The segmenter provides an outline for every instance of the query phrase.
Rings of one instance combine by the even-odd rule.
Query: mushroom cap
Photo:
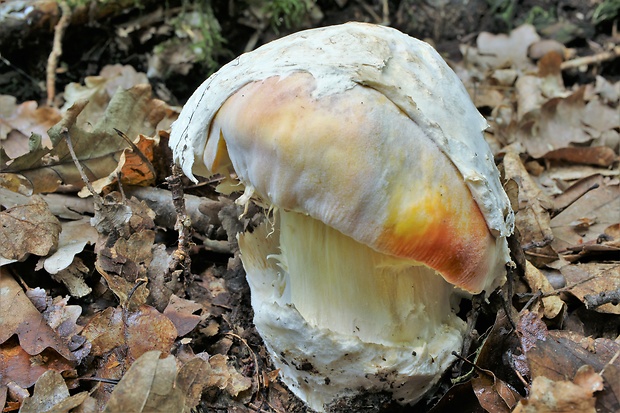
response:
[[[431,46],[388,27],[359,23],[348,24],[304,31],[272,42],[234,60],[204,82],[190,98],[172,128],[170,143],[176,160],[191,179],[196,174],[209,176],[217,172],[235,172],[248,193],[255,192],[265,203],[309,215],[380,252],[417,261],[437,270],[446,280],[472,293],[495,288],[501,281],[509,258],[506,237],[512,232],[514,218],[490,150],[482,135],[487,123],[474,106],[460,80]]]

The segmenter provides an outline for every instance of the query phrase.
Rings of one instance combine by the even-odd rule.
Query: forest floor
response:
[[[620,412],[620,72],[619,2],[615,0],[579,1],[418,1],[342,0],[333,2],[302,0],[208,2],[129,0],[88,2],[28,1],[0,1],[0,405],[4,412],[186,411],[211,412],[304,412],[308,410],[280,381],[253,323],[249,292],[235,236],[263,217],[258,208],[240,218],[244,209],[214,191],[218,180],[202,179],[197,186],[171,169],[172,157],[167,144],[171,125],[188,97],[208,76],[237,55],[298,30],[355,21],[390,25],[434,45],[461,79],[489,125],[486,134],[516,214],[516,231],[509,241],[515,267],[504,286],[485,299],[463,304],[461,316],[470,323],[467,348],[433,393],[413,406],[397,406],[388,394],[365,394],[332,404],[327,410],[337,412]]]

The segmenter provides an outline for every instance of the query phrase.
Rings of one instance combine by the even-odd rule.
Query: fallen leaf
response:
[[[73,365],[53,350],[47,349],[34,356],[25,352],[16,340],[12,339],[0,345],[0,391],[10,382],[14,382],[22,388],[30,388],[44,372],[52,370],[62,372],[72,370]]]
[[[167,317],[160,313],[153,307],[142,305],[136,311],[131,312],[118,308],[110,307],[94,316],[83,330],[81,334],[92,344],[92,355],[101,356],[121,347],[127,349],[127,360],[124,362],[128,365],[145,353],[152,350],[157,350],[167,355],[171,350],[177,333],[173,323]]]
[[[81,220],[64,222],[61,225],[61,231],[59,236],[57,249],[54,253],[43,260],[43,266],[48,273],[52,274],[56,274],[70,266],[74,260],[75,255],[81,252],[87,244],[94,245],[98,238],[97,230],[92,226],[88,217],[83,217]]]
[[[573,382],[562,380],[555,381],[543,376],[537,377],[533,380],[529,397],[525,400],[521,400],[514,411],[514,413],[550,413],[571,412],[596,413],[597,409],[595,407],[596,399],[592,394],[603,389],[602,378],[593,370],[591,366],[584,366],[576,374]]]
[[[30,355],[37,355],[47,348],[52,348],[68,360],[75,360],[75,356],[71,352],[60,336],[49,326],[43,317],[28,298],[19,285],[11,276],[0,268],[0,301],[4,305],[0,305],[0,318],[2,322],[2,329],[0,329],[0,343],[4,343],[14,334],[18,335],[21,347]]]
[[[198,324],[201,321],[202,317],[193,313],[202,310],[202,306],[194,301],[183,299],[173,294],[170,298],[170,301],[163,313],[165,315],[172,321],[176,328],[178,333],[178,337],[182,337],[192,331]]]
[[[12,207],[0,213],[0,255],[10,260],[21,260],[29,254],[44,256],[56,249],[61,229],[60,221],[50,212],[44,200],[39,196],[33,196],[29,204]]]
[[[592,263],[583,263],[585,264],[567,265],[563,266],[560,270],[566,279],[569,293],[576,297],[587,305],[587,296],[594,296],[603,293],[612,292],[620,288],[620,264]],[[590,309],[601,313],[620,314],[620,304],[607,303]]]
[[[526,261],[526,265],[524,277],[530,287],[534,293],[539,291],[543,293],[552,293],[554,289],[542,272],[535,267],[528,261]],[[566,306],[562,300],[557,295],[551,295],[546,297],[542,297],[540,301],[542,305],[544,318],[553,319],[559,315],[564,310]],[[536,313],[536,306],[531,311]]]
[[[527,171],[518,154],[513,150],[508,150],[504,157],[505,180],[513,179],[519,186],[518,209],[515,213],[515,224],[521,236],[521,244],[526,254],[544,252],[549,255],[550,248],[542,249],[550,244],[554,236],[550,226],[550,220],[549,211],[553,204],[550,198],[546,196]],[[555,259],[555,254],[551,251],[549,259]],[[530,255],[529,259],[534,260],[535,256]]]
[[[69,413],[70,410],[80,405],[88,397],[88,392],[85,391],[71,396],[62,375],[56,371],[52,370],[44,373],[35,383],[33,396],[25,399],[20,409],[20,413]]]
[[[605,167],[611,166],[618,158],[613,149],[602,146],[598,146],[594,147],[570,147],[553,150],[544,155],[544,159],[555,160],[560,160],[578,164],[587,164]]]
[[[521,69],[527,69],[533,66],[528,56],[528,49],[530,45],[540,40],[535,28],[531,25],[523,25],[511,31],[509,35],[483,32],[477,37],[476,43],[480,59],[486,67],[492,68],[513,67]]]
[[[175,386],[175,381],[177,370],[176,362],[174,356],[169,355],[161,360],[159,351],[148,351],[136,360],[116,386],[104,410],[105,413],[126,412],[184,412],[185,396],[181,390]]]
[[[590,243],[596,244],[601,234],[603,234],[606,228],[620,222],[620,184],[604,184],[586,193],[553,218],[550,223],[554,236],[554,240],[551,244],[554,250],[560,253],[564,252],[568,249]],[[584,219],[588,219],[592,222],[585,226],[579,224]]]
[[[472,388],[482,407],[489,413],[510,413],[517,404],[521,397],[518,393],[507,384],[498,378],[489,370],[480,369],[476,377],[472,379]]]

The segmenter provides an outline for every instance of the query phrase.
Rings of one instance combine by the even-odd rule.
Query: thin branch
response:
[[[607,51],[599,53],[589,56],[582,57],[570,60],[564,62],[560,65],[561,70],[565,70],[595,64],[601,63],[607,61],[613,60],[620,56],[620,46],[616,46],[611,51]]]
[[[55,27],[52,51],[49,56],[47,64],[47,74],[46,78],[47,88],[47,102],[48,106],[53,106],[55,94],[56,69],[58,65],[58,60],[62,53],[62,41],[65,32],[71,20],[71,10],[66,1],[60,1],[59,6],[62,12],[62,16]]]

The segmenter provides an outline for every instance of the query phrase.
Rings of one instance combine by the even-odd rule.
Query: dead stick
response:
[[[47,88],[47,102],[48,106],[53,106],[55,91],[56,70],[58,63],[58,59],[62,54],[62,40],[65,32],[70,22],[71,16],[71,9],[65,1],[60,1],[59,6],[62,12],[62,16],[56,25],[55,28],[52,51],[49,56],[47,64],[47,74],[46,78]]]
[[[561,70],[565,70],[582,66],[594,64],[601,63],[605,61],[613,60],[620,56],[620,46],[616,46],[610,51],[598,53],[594,55],[582,57],[571,60],[566,61],[561,64]]]

